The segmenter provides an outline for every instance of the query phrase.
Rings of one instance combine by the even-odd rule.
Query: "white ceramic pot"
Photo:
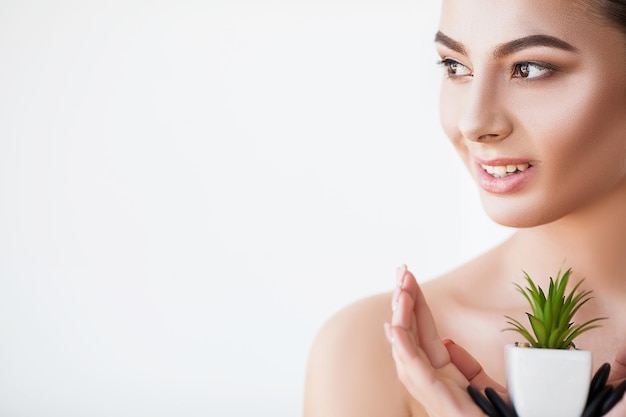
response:
[[[505,350],[505,356],[507,376],[507,390],[519,417],[580,417],[584,410],[590,384],[592,369],[592,356],[590,351],[578,350],[546,349],[517,347],[513,345],[506,345]]]

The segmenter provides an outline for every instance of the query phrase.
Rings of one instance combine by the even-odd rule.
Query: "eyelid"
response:
[[[452,63],[457,63],[461,65],[466,66],[459,61],[459,60],[447,57],[444,57],[437,61],[437,64],[440,65],[448,65]]]
[[[455,78],[466,77],[472,74],[456,74],[451,73],[450,68],[452,64],[457,64],[467,69],[470,73],[473,71],[469,67],[458,60],[451,58],[445,57],[438,61],[437,62],[438,65],[447,68],[447,76],[450,78]]]
[[[514,77],[516,78],[520,78],[524,81],[529,82],[533,80],[545,78],[546,76],[550,76],[561,69],[557,66],[546,62],[536,61],[528,60],[530,61],[519,61],[514,63],[511,67],[511,74],[514,75],[518,68],[523,65],[530,65],[547,71],[547,73],[537,77],[528,78],[522,77]]]
[[[520,61],[516,62],[513,64],[513,68],[520,65],[525,64],[531,65],[545,69],[555,71],[559,70],[559,67],[553,64],[552,64],[545,62],[539,61],[530,60],[526,61]]]
[[[448,58],[443,58],[441,59],[436,61],[437,66],[442,67],[449,67],[450,63],[451,63],[454,61]]]

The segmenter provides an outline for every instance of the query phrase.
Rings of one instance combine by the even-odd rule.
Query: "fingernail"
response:
[[[397,309],[399,297],[401,293],[402,289],[400,287],[396,287],[392,296],[392,311],[394,311]]]
[[[386,335],[387,341],[391,344],[395,343],[394,342],[394,338],[392,334],[390,324],[387,322],[385,322],[384,325],[385,337]]]
[[[443,339],[442,342],[446,347],[450,345],[455,345],[455,342],[453,340],[449,339]]]
[[[404,280],[404,277],[408,268],[404,264],[397,268],[396,273],[396,286],[400,288],[402,288]]]

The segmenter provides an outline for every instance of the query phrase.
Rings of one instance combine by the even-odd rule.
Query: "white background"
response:
[[[0,6],[0,416],[300,416],[306,357],[317,330],[335,311],[359,298],[393,288],[395,267],[405,262],[425,281],[486,250],[509,233],[483,216],[471,181],[439,127],[437,102],[440,71],[432,43],[440,3],[409,0],[313,0],[1,1]]]

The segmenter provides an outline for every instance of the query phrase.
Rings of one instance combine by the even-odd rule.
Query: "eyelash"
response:
[[[437,64],[445,69],[445,74],[447,78],[456,78],[461,76],[453,72],[452,67],[453,65],[457,65],[457,64],[462,66],[465,67],[464,65],[457,61],[449,58],[445,58],[437,62]]]
[[[544,78],[553,74],[559,69],[555,66],[550,64],[531,61],[521,61],[523,62],[518,62],[512,65],[511,70],[511,75],[513,78],[517,78],[525,82],[529,82],[538,79]],[[446,70],[446,77],[451,79],[469,76],[472,74],[459,75],[453,72],[451,68],[454,65],[459,65],[468,69],[470,69],[454,59],[446,58],[437,62],[438,65],[444,67]],[[533,67],[546,72],[547,73],[529,79],[525,76],[521,76],[522,67]]]

